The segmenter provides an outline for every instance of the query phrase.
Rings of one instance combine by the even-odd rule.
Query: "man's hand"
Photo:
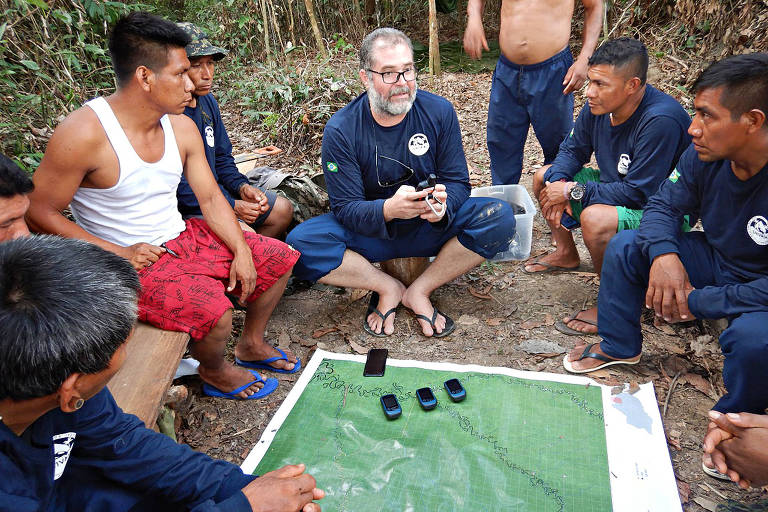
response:
[[[578,90],[581,88],[587,77],[588,65],[588,59],[577,59],[568,70],[562,84],[564,87],[563,94],[565,95]]]
[[[484,32],[483,24],[479,16],[477,19],[473,18],[470,18],[467,23],[467,27],[464,34],[463,43],[465,52],[473,59],[480,59],[482,55],[482,50],[489,51],[489,47]]]
[[[646,295],[646,307],[653,308],[657,316],[662,316],[666,322],[687,321],[695,318],[689,311],[687,301],[688,296],[693,289],[681,260],[676,253],[668,253],[656,257],[651,266],[649,276],[649,283]]]
[[[234,210],[237,217],[249,224],[253,223],[263,212],[259,204],[243,200],[235,200]]]
[[[567,193],[569,189],[575,182],[570,182],[556,181],[554,182],[545,182],[545,188],[541,190],[539,197],[539,201],[542,208],[543,209],[562,204],[562,205],[569,204]]]
[[[716,426],[709,430],[704,440],[705,457],[711,454],[711,459],[718,471],[726,474],[741,487],[745,489],[751,486],[759,487],[768,484],[768,416],[746,413],[729,413],[725,415],[715,411],[710,411],[709,415],[712,423]]]
[[[277,470],[266,473],[251,482],[242,490],[251,505],[253,512],[321,512],[320,506],[312,501],[322,499],[325,495],[323,490],[316,488],[316,481],[311,475],[304,473],[305,467],[303,463],[298,465],[287,465]]]
[[[409,219],[414,218],[431,211],[426,203],[423,199],[430,193],[427,189],[420,191],[415,191],[414,187],[407,185],[401,185],[395,194],[384,202],[383,211],[384,218],[386,222],[396,219]]]
[[[235,253],[231,264],[229,284],[227,288],[227,292],[232,292],[240,280],[241,290],[239,301],[242,305],[246,305],[247,298],[252,294],[255,289],[257,278],[257,272],[256,272],[249,246],[245,245],[245,249]]]
[[[240,187],[239,192],[241,199],[257,205],[261,211],[260,213],[265,213],[269,208],[268,200],[265,194],[261,190],[246,183]]]
[[[447,202],[447,197],[448,197],[445,185],[441,184],[436,184],[434,189],[425,189],[427,192],[432,191],[432,195],[434,199],[428,201],[437,212],[442,212],[442,215],[436,215],[431,209],[426,213],[420,215],[420,218],[432,223],[437,222],[443,219]],[[436,198],[439,201],[435,201]]]
[[[570,215],[572,215],[572,208],[569,201],[565,203],[552,205],[546,208],[542,207],[542,214],[548,222],[550,222],[556,229],[561,227],[561,221],[563,213],[566,212]]]
[[[124,248],[120,251],[119,255],[130,261],[136,271],[138,271],[156,262],[162,254],[166,252],[165,248],[145,243],[139,243]]]

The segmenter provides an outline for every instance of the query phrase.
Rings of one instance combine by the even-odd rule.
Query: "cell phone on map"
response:
[[[435,408],[437,404],[437,399],[432,391],[429,387],[425,387],[417,390],[416,392],[418,401],[422,408],[426,411],[431,410]]]
[[[388,349],[370,349],[367,355],[366,362],[364,367],[363,376],[366,377],[376,376],[380,377],[384,375],[386,366],[386,362],[388,355]]]
[[[444,386],[450,397],[454,402],[458,402],[464,400],[466,397],[466,392],[461,384],[458,379],[454,378],[448,380],[444,382]]]
[[[394,419],[398,418],[401,414],[402,410],[400,405],[395,395],[393,394],[388,394],[381,396],[380,401],[382,405],[383,410],[388,419]]]

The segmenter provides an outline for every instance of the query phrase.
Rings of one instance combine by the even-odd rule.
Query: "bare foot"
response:
[[[389,287],[385,293],[379,292],[379,299],[377,307],[378,311],[383,315],[400,304],[402,296],[405,291],[405,287],[399,280],[393,279]],[[385,335],[391,335],[394,331],[394,321],[396,313],[392,313],[383,321],[382,317],[374,312],[371,312],[367,317],[367,321],[369,326],[375,333],[379,334],[383,331]]]
[[[552,271],[551,267],[560,267],[563,269],[574,269],[578,267],[580,263],[580,260],[577,254],[562,254],[557,250],[554,251],[536,259],[537,260],[529,260],[525,265],[525,271],[529,273]],[[541,265],[536,261],[545,263],[548,265]]]
[[[225,363],[221,367],[214,370],[205,367],[201,365],[197,368],[201,379],[210,385],[225,393],[230,392],[254,380],[254,376],[247,370]],[[258,392],[264,385],[260,382],[256,382],[236,395],[240,398],[244,399]]]
[[[598,332],[597,321],[598,312],[597,307],[594,307],[578,312],[573,318],[569,317],[564,317],[562,321],[570,328],[586,334],[593,334]],[[593,324],[586,322],[587,321],[593,322]]]
[[[580,360],[585,349],[590,344],[582,344],[577,346],[569,352],[568,359],[575,371],[586,371],[594,369],[601,365],[605,365],[605,362],[594,358],[585,358]],[[596,343],[591,346],[590,352],[602,355],[611,359],[615,359],[619,361],[636,362],[640,359],[641,355],[626,359],[617,359],[604,353],[601,349],[599,343]]]
[[[275,347],[271,346],[265,341],[249,343],[241,338],[235,349],[235,357],[244,361],[257,361],[275,357],[280,357],[280,354]],[[290,350],[285,350],[288,361],[281,359],[272,362],[268,365],[274,368],[289,371],[293,369],[298,359]]]
[[[428,297],[409,288],[403,293],[402,304],[408,308],[416,314],[423,315],[431,319],[434,312],[434,307]],[[435,334],[442,333],[446,326],[446,322],[445,318],[442,314],[438,314],[434,323],[435,327],[434,331],[429,322],[419,318],[416,319],[420,324],[424,335],[429,337]]]

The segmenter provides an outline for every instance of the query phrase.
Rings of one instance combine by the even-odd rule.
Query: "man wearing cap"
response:
[[[287,199],[279,196],[273,191],[263,191],[249,184],[249,179],[238,171],[232,155],[232,145],[222,121],[217,100],[210,94],[214,73],[214,62],[222,59],[228,51],[213,45],[201,29],[189,22],[180,22],[179,26],[189,35],[192,41],[185,48],[191,64],[188,75],[195,87],[192,98],[184,113],[194,121],[201,134],[208,164],[223,194],[246,230],[251,228],[260,234],[276,238],[283,238],[293,216],[293,207]],[[186,179],[183,176],[177,191],[179,209],[184,218],[203,217],[196,197]]]

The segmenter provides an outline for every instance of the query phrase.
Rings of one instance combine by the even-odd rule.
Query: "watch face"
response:
[[[577,184],[571,188],[570,193],[570,199],[577,201],[581,200],[584,194],[585,188],[583,184]]]

